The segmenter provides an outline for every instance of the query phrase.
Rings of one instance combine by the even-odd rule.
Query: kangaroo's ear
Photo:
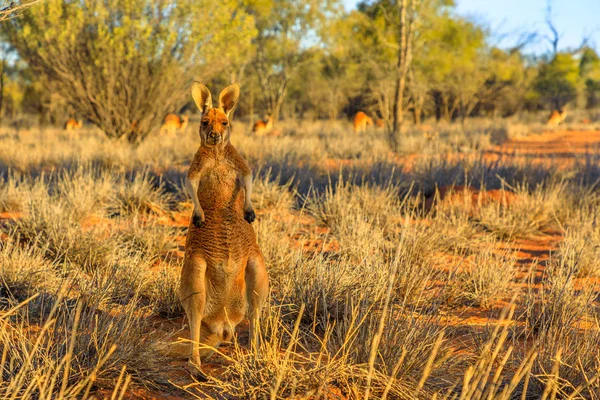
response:
[[[197,106],[200,110],[203,115],[212,107],[212,99],[211,94],[208,88],[203,84],[194,80],[191,91],[192,92],[192,96]]]
[[[240,85],[237,83],[233,83],[235,84],[230,85],[223,89],[219,96],[219,106],[225,113],[228,117],[231,111],[235,106],[239,98],[240,90]]]

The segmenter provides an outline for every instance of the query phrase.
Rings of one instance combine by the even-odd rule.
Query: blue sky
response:
[[[535,30],[542,34],[548,33],[545,23],[546,0],[456,0],[458,13],[484,23],[490,27],[493,33],[504,33],[531,31]],[[600,0],[552,0],[554,23],[562,37],[559,43],[559,48],[574,47],[579,45],[583,36],[596,31],[592,36],[591,44],[600,49]],[[546,41],[541,41],[527,48],[528,52],[542,53],[550,48]],[[347,9],[352,9],[359,2],[356,0],[343,0]],[[510,37],[500,44],[509,46],[512,41]],[[513,37],[512,42],[517,40]]]

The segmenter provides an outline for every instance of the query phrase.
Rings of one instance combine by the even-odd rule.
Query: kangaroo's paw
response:
[[[195,227],[198,228],[202,227],[204,224],[204,219],[202,216],[194,214],[192,218],[192,222]]]
[[[253,209],[251,209],[246,211],[245,210],[244,218],[248,223],[252,223],[255,221],[256,217],[256,215]]]

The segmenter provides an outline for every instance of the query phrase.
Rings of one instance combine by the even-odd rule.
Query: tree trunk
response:
[[[422,111],[420,106],[418,105],[414,105],[413,112],[413,121],[416,126],[419,126],[421,123],[421,115]]]
[[[449,116],[449,121],[452,120],[454,121],[456,116],[456,112],[459,106],[459,102],[458,98],[454,98],[448,112]]]
[[[3,59],[0,65],[1,70],[0,71],[0,122],[2,119],[3,102],[4,96],[3,97],[4,92],[4,83],[6,64],[6,60]]]
[[[442,117],[441,98],[441,92],[437,91],[435,91],[433,95],[434,99],[434,103],[435,113],[436,122],[440,121]]]
[[[250,90],[249,99],[249,108],[248,112],[249,118],[249,129],[251,130],[253,127],[255,117],[254,116],[254,102],[255,104],[254,97],[254,90],[252,86],[251,86]]]
[[[407,8],[409,4],[409,0],[397,0],[397,5],[399,9],[400,20],[399,33],[399,41],[398,58],[396,72],[396,79],[393,110],[393,126],[389,135],[390,143],[393,151],[398,151],[399,145],[399,139],[403,121],[404,105],[404,93],[406,85],[406,80],[411,59],[412,25],[412,17],[407,25]],[[414,0],[410,0],[411,11],[414,11]]]
[[[230,80],[232,84],[238,82],[236,83],[240,83],[243,82],[245,71],[247,64],[248,63],[243,63],[237,71],[232,71],[231,73]],[[237,106],[230,112],[229,119],[232,121],[237,110]]]
[[[417,126],[421,124],[422,118],[422,113],[423,107],[425,100],[424,96],[420,95],[419,95],[416,100],[413,100],[413,120],[415,125]]]
[[[449,101],[447,93],[442,93],[441,95],[441,99],[442,115],[443,119],[448,122],[450,121]]]
[[[272,112],[273,125],[275,125],[279,119],[281,112],[282,106],[287,93],[287,86],[289,79],[285,78],[279,88],[273,99],[271,112]]]

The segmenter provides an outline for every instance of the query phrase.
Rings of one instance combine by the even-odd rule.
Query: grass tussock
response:
[[[2,357],[3,378],[0,393],[2,398],[32,398],[51,399],[88,398],[91,392],[105,386],[115,396],[124,393],[132,381],[147,384],[155,384],[152,377],[161,369],[160,356],[153,352],[149,337],[141,335],[143,320],[135,316],[136,307],[125,308],[119,316],[106,314],[86,307],[80,302],[71,303],[59,293],[45,318],[39,322],[39,328],[31,330],[29,326],[38,323],[29,317],[28,307],[34,297],[7,310],[0,318],[0,349]]]
[[[19,246],[14,240],[9,240],[1,244],[0,251],[0,292],[4,300],[21,302],[40,291],[46,291],[50,292],[54,291],[58,288],[60,281],[59,277],[52,262],[44,258],[40,250],[33,248],[24,248]]]
[[[458,274],[459,286],[458,284],[459,298],[477,307],[488,308],[493,305],[496,301],[509,297],[512,284],[517,271],[515,267],[516,260],[511,251],[504,251],[499,253],[490,246],[465,260],[462,266],[463,271]]]
[[[527,337],[533,340],[539,352],[533,371],[538,377],[533,386],[533,390],[544,394],[547,390],[557,393],[559,397],[580,396],[584,398],[598,398],[600,391],[598,370],[600,357],[598,350],[599,340],[597,320],[598,314],[596,299],[597,285],[589,284],[581,288],[576,288],[575,284],[578,268],[577,254],[562,251],[551,260],[543,281],[542,289],[537,295],[530,291],[527,297],[525,317]]]
[[[519,187],[514,191],[515,199],[509,203],[504,197],[501,201],[487,203],[479,207],[476,217],[480,225],[500,238],[507,240],[518,238],[524,238],[534,235],[538,235],[544,232],[557,227],[557,213],[560,208],[562,198],[561,194],[565,189],[565,185],[556,185],[549,188],[539,187],[533,191],[526,187]]]
[[[181,266],[176,267],[170,266],[165,266],[157,271],[151,272],[142,290],[142,296],[150,301],[151,307],[156,314],[167,318],[179,317],[183,315],[184,311],[179,300],[179,287],[181,270]]]

